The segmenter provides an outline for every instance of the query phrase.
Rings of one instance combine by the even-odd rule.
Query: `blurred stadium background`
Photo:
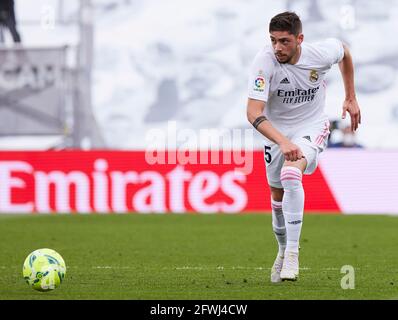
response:
[[[398,220],[398,158],[398,44],[395,40],[398,29],[398,0],[230,0],[189,2],[181,0],[15,0],[16,26],[22,41],[2,23],[0,38],[0,270],[0,299],[110,299],[205,299],[396,298],[397,277],[396,231]],[[332,123],[329,148],[321,157],[319,167],[313,176],[305,177],[306,214],[301,243],[301,278],[298,285],[272,286],[267,279],[277,250],[271,227],[270,197],[265,175],[262,137],[252,130],[246,119],[247,79],[249,67],[256,53],[268,40],[267,28],[271,16],[288,9],[296,11],[303,19],[305,41],[316,41],[325,37],[338,37],[348,44],[354,57],[357,95],[362,111],[362,124],[355,136],[346,130],[348,122],[340,121],[344,92],[337,65],[328,75],[326,110]],[[20,273],[23,260],[29,252],[41,247],[49,247],[59,251],[67,262],[67,285],[46,296],[28,292]],[[342,290],[340,268],[347,264],[355,267],[359,290]],[[167,161],[154,163],[148,154],[161,159],[167,153]],[[238,169],[248,164],[249,170],[245,176]],[[212,140],[201,143],[202,133]],[[130,212],[145,214],[116,215]],[[215,162],[206,165],[206,157]],[[159,146],[163,152],[153,153]]]

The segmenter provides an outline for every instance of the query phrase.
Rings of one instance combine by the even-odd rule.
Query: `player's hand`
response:
[[[280,148],[285,157],[285,160],[293,162],[301,159],[304,157],[302,152],[301,150],[298,146],[287,140],[279,145]]]
[[[361,112],[358,103],[356,99],[347,99],[344,101],[343,108],[343,112],[342,119],[346,119],[346,117],[347,111],[350,115],[351,121],[351,128],[352,132],[356,131],[361,123]]]

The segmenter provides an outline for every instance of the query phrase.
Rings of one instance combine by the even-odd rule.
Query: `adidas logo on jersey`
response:
[[[285,78],[279,83],[284,84],[290,84],[290,80],[289,82],[288,78]]]

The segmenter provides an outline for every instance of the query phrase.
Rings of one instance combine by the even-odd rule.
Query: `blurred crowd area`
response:
[[[246,119],[247,79],[250,64],[260,48],[269,42],[268,29],[269,20],[276,14],[286,10],[296,11],[303,20],[305,41],[316,41],[329,37],[336,37],[348,44],[354,57],[357,95],[362,111],[362,125],[355,135],[349,133],[341,119],[344,90],[338,67],[334,67],[328,76],[326,110],[333,124],[330,139],[330,147],[398,148],[398,141],[390,138],[398,135],[398,104],[396,100],[398,59],[398,44],[395,40],[398,29],[398,0],[287,0],[283,1],[261,0],[206,0],[191,2],[180,0],[161,1],[157,0],[93,0],[94,48],[92,79],[92,105],[93,119],[98,125],[108,148],[119,149],[145,149],[147,132],[155,128],[167,131],[168,121],[177,121],[178,129],[245,129],[250,127]],[[78,25],[73,23],[78,17],[79,0],[15,0],[17,26],[24,46],[60,44],[78,45]],[[256,134],[255,146],[262,147],[262,138]],[[8,32],[8,44],[13,41]],[[3,22],[3,29],[8,28]]]
[[[331,122],[329,141],[328,139],[328,148],[365,148],[361,143],[359,143],[357,138],[356,133],[351,130],[351,124],[345,121],[335,120]]]

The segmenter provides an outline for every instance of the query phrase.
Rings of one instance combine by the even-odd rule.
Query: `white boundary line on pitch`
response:
[[[253,267],[233,266],[226,267],[220,266],[215,268],[209,267],[197,267],[193,266],[193,267],[188,266],[185,266],[181,267],[175,267],[176,270],[268,270],[272,268],[270,267]],[[323,268],[321,269],[317,269],[315,270],[330,271],[336,271],[341,269],[339,268]],[[310,270],[313,268],[305,267],[301,267],[298,269],[303,270]]]
[[[171,270],[169,269],[178,270],[236,270],[270,270],[272,267],[254,267],[234,266],[230,266],[226,267],[222,266],[215,267],[199,266],[177,266],[173,267],[164,267],[160,268],[152,267],[142,267],[145,269],[156,269]],[[124,269],[126,270],[133,269],[137,270],[142,268],[130,266],[92,266],[91,269]],[[329,271],[338,271],[342,269],[340,268],[333,267],[327,268],[321,268],[321,269],[305,267],[300,267],[299,270],[306,270]],[[76,269],[82,267],[76,266],[66,266],[67,269]],[[8,269],[16,267],[14,266],[10,267],[6,266],[0,266],[0,269]],[[360,270],[360,268],[355,268],[356,270]]]
[[[234,266],[230,266],[226,267],[222,266],[215,267],[197,266],[178,266],[174,267],[164,267],[159,269],[168,270],[172,269],[177,270],[220,270],[218,271],[227,270],[269,270],[272,268],[270,267],[254,267]],[[140,269],[135,267],[121,266],[93,266],[92,269]],[[323,271],[340,271],[341,268],[336,268],[336,267],[316,269],[307,267],[301,267],[300,270],[311,270],[311,269]],[[160,268],[156,268],[154,269],[158,269]]]

